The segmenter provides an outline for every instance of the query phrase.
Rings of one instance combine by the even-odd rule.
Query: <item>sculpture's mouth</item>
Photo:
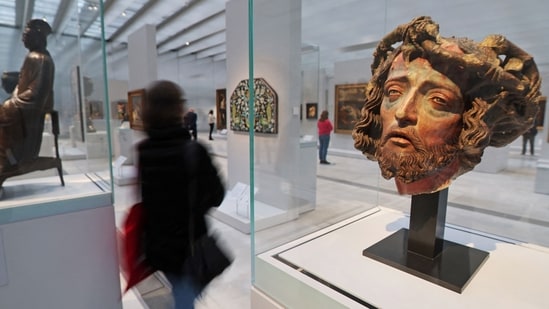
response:
[[[398,147],[404,148],[413,147],[415,148],[415,142],[414,136],[410,134],[400,130],[396,130],[388,133],[386,136],[383,144],[385,144],[389,143]]]

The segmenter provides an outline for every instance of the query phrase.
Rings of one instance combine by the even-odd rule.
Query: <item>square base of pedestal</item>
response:
[[[363,255],[411,274],[456,292],[461,293],[487,258],[489,254],[483,251],[445,240],[442,251],[439,255],[432,259],[408,251],[408,229],[400,229],[400,230],[364,250]]]

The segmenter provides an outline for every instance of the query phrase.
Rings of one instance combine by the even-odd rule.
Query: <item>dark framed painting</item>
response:
[[[366,91],[367,83],[361,83],[359,84],[355,84],[335,85],[335,98],[334,129],[335,133],[339,133],[350,134],[352,131],[355,125],[360,119],[361,110],[366,98]]]
[[[544,125],[544,119],[546,106],[547,98],[546,96],[542,96],[539,103],[539,109],[535,122],[536,126],[541,127],[545,126]]]
[[[145,104],[145,89],[139,89],[133,90],[128,92],[127,116],[128,116],[130,123],[130,128],[136,130],[144,130],[142,118],[142,111]]]
[[[103,102],[101,101],[96,100],[92,100],[90,101],[86,101],[87,105],[88,114],[89,118],[94,119],[103,119],[104,117]]]
[[[545,117],[545,111],[547,107],[547,97],[545,96],[541,96],[540,98],[539,105],[539,109],[538,113],[536,117],[535,124],[538,130],[538,132],[543,132]],[[549,144],[549,133],[547,137],[547,141]]]
[[[278,100],[277,95],[273,88],[262,78],[256,78],[254,81],[254,91],[255,95],[254,106],[254,132],[272,134],[277,134],[278,124],[277,114],[278,110]],[[235,131],[249,131],[249,107],[248,105],[250,93],[248,79],[239,82],[235,89],[232,93],[230,99],[230,107],[231,111],[230,128]]]
[[[226,117],[227,113],[226,107],[227,109],[226,94],[226,89],[222,88],[224,89],[216,89],[216,115],[217,113],[216,125],[218,130],[222,130],[227,128],[227,121]]]
[[[111,102],[111,108],[113,108],[113,112],[112,117],[121,121],[121,122],[128,121],[129,121],[127,110],[127,104],[128,106],[127,100],[117,100],[119,101],[115,101]]]
[[[318,117],[318,103],[306,103],[306,119],[317,119]]]

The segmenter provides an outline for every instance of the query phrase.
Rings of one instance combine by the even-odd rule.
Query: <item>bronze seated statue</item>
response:
[[[39,170],[57,168],[63,186],[64,184],[60,159],[58,152],[57,138],[59,133],[59,125],[58,114],[53,109],[53,88],[55,72],[55,66],[52,58],[47,49],[47,36],[53,32],[50,25],[42,19],[32,19],[26,25],[22,34],[22,41],[28,52],[18,73],[14,72],[4,74],[2,80],[3,87],[11,96],[0,105],[0,198],[3,194],[2,185],[7,178],[28,173]],[[56,153],[56,157],[39,157],[46,114],[51,115]]]
[[[0,107],[0,111],[11,120],[3,122],[0,126],[0,190],[2,190],[2,185],[7,178],[25,174],[36,171],[56,168],[58,172],[62,185],[64,185],[62,166],[58,148],[59,123],[58,112],[54,110],[44,111],[28,108],[14,109],[4,105]],[[54,137],[55,153],[55,157],[39,157],[45,118],[48,113],[52,123],[52,133]],[[2,76],[2,86],[7,93],[12,93],[17,85],[19,77],[19,72],[4,72]],[[0,191],[0,198],[3,196],[2,191]]]

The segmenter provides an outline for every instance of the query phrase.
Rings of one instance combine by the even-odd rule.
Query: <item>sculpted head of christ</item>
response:
[[[439,26],[428,17],[418,17],[409,23],[397,27],[380,42],[375,52],[372,67],[372,78],[368,84],[367,97],[361,112],[361,118],[353,130],[354,145],[369,159],[378,161],[382,176],[387,179],[394,178],[399,193],[412,195],[436,192],[449,186],[452,180],[471,169],[480,162],[485,148],[489,146],[500,147],[508,144],[532,126],[541,101],[539,72],[531,56],[500,35],[492,35],[477,43],[465,38],[446,38],[439,35]],[[402,43],[397,47],[392,47],[397,43]]]

